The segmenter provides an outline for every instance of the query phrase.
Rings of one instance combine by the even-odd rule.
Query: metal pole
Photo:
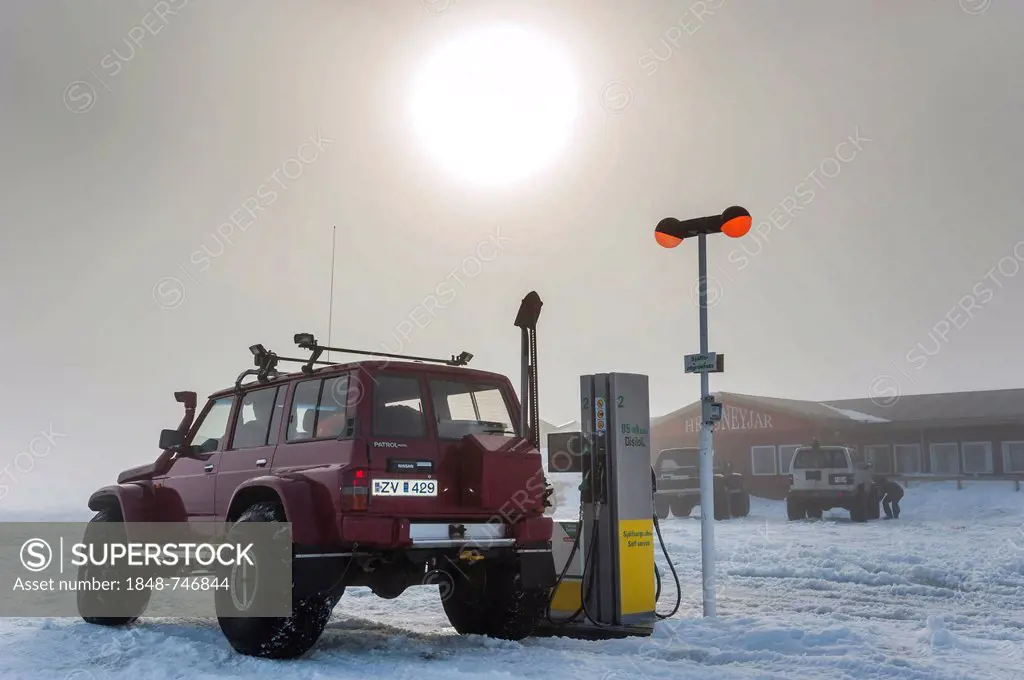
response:
[[[710,421],[709,376],[708,372],[701,372],[701,421],[699,442],[700,454],[701,528],[702,573],[703,595],[703,613],[705,617],[716,617],[715,589],[714,536],[714,486],[712,428]],[[699,316],[700,352],[705,355],[708,351],[707,282],[707,263],[706,234],[698,234],[699,276]]]
[[[328,337],[328,346],[332,346],[333,312],[333,300],[334,288],[335,266],[336,240],[336,225],[332,227],[332,241],[331,272],[329,302]],[[327,352],[327,360],[330,361],[330,349]]]

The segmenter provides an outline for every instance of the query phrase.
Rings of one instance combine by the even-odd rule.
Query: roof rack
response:
[[[312,366],[319,363],[319,358],[325,351],[387,358],[394,358],[420,362],[437,363],[452,366],[466,366],[474,358],[471,353],[464,351],[457,355],[453,355],[448,359],[443,359],[364,350],[341,348],[320,345],[312,333],[296,333],[293,339],[295,343],[299,348],[312,352],[302,369],[304,373],[312,373]]]
[[[248,347],[254,358],[254,368],[242,372],[237,378],[235,384],[236,389],[240,389],[242,381],[246,376],[255,375],[261,384],[281,374],[277,367],[279,362],[299,363],[304,374],[311,375],[315,366],[326,366],[339,365],[342,362],[324,361],[319,358],[326,351],[361,355],[403,359],[420,362],[439,363],[451,366],[466,366],[474,356],[465,350],[458,355],[452,355],[450,359],[442,359],[378,352],[321,346],[311,333],[294,334],[294,342],[302,349],[312,352],[309,358],[287,357],[266,349],[261,343]]]

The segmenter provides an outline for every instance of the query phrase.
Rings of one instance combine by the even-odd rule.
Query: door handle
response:
[[[214,464],[206,464],[203,469],[207,472],[212,472],[214,469]]]
[[[267,463],[267,459],[263,458],[259,458],[255,463],[257,467],[265,467]]]

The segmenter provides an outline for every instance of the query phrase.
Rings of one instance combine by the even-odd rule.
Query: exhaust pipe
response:
[[[522,301],[514,323],[521,331],[521,392],[520,431],[522,437],[528,438],[532,445],[539,450],[540,446],[537,365],[536,326],[543,303],[536,291],[531,291]]]

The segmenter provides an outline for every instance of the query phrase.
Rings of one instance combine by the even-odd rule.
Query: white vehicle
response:
[[[790,479],[790,490],[787,497],[787,513],[789,520],[821,517],[824,511],[839,507],[848,510],[852,522],[863,522],[880,517],[880,497],[874,482],[870,465],[862,462],[854,449],[843,446],[822,446],[816,440],[812,445],[798,448],[792,460]]]

